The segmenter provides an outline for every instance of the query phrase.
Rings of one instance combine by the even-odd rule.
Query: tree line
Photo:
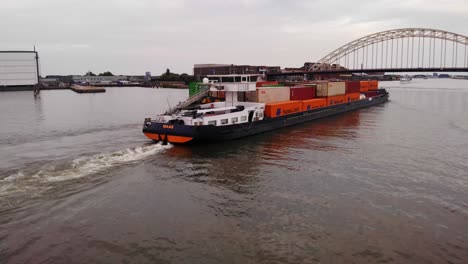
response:
[[[87,76],[114,76],[114,74],[113,74],[109,71],[108,71],[101,73],[100,73],[97,75],[94,73],[90,71],[89,71],[84,75]]]
[[[167,69],[165,73],[161,74],[159,80],[162,81],[182,81],[186,83],[184,84],[188,84],[191,82],[195,81],[195,77],[186,73],[178,74],[170,72],[170,69]]]
[[[186,73],[179,74],[171,72],[168,68],[165,72],[160,75],[159,80],[160,81],[182,81],[186,84],[188,84],[191,82],[195,81],[195,77]],[[114,76],[114,74],[109,71],[106,71],[102,73],[96,74],[90,71],[89,71],[84,75],[89,76]]]

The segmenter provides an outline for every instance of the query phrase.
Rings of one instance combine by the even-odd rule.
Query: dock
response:
[[[87,86],[73,85],[69,88],[73,91],[77,93],[103,93],[107,91],[103,88],[99,88],[97,87]]]

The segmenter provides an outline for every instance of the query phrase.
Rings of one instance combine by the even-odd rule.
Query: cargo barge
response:
[[[237,139],[286,127],[383,103],[388,100],[390,94],[384,89],[378,89],[377,83],[343,82],[328,82],[308,83],[301,86],[291,87],[277,85],[274,83],[256,82],[257,75],[224,75],[222,76],[210,76],[205,82],[205,86],[212,93],[223,93],[225,102],[216,102],[191,106],[161,115],[157,116],[155,120],[146,117],[143,126],[143,133],[150,139],[157,141],[176,143],[201,142],[211,142]],[[243,101],[239,101],[239,97],[243,97]]]

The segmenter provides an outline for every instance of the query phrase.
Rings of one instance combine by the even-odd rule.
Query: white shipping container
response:
[[[290,88],[288,87],[259,87],[257,90],[257,102],[262,103],[268,103],[285,101],[289,101],[290,99]]]
[[[317,83],[317,96],[320,97],[326,97],[340,95],[344,95],[346,91],[346,87],[345,82],[321,82]]]
[[[23,86],[36,85],[38,82],[37,75],[38,77],[36,62],[36,53],[30,51],[21,52],[23,51],[0,51],[0,86]]]

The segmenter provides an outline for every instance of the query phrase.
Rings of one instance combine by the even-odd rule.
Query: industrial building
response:
[[[259,74],[271,72],[281,72],[280,66],[259,66],[245,65],[223,64],[194,64],[194,74],[195,78],[199,79],[205,76],[210,75],[241,74]]]
[[[128,76],[93,76],[83,75],[85,76],[79,75],[74,75],[76,76],[72,76],[72,82],[77,83],[87,82],[88,83],[108,83],[106,82],[112,83],[122,81],[128,81]]]
[[[36,51],[0,51],[0,90],[31,90],[34,86],[38,84],[39,76],[39,70],[38,55]]]

